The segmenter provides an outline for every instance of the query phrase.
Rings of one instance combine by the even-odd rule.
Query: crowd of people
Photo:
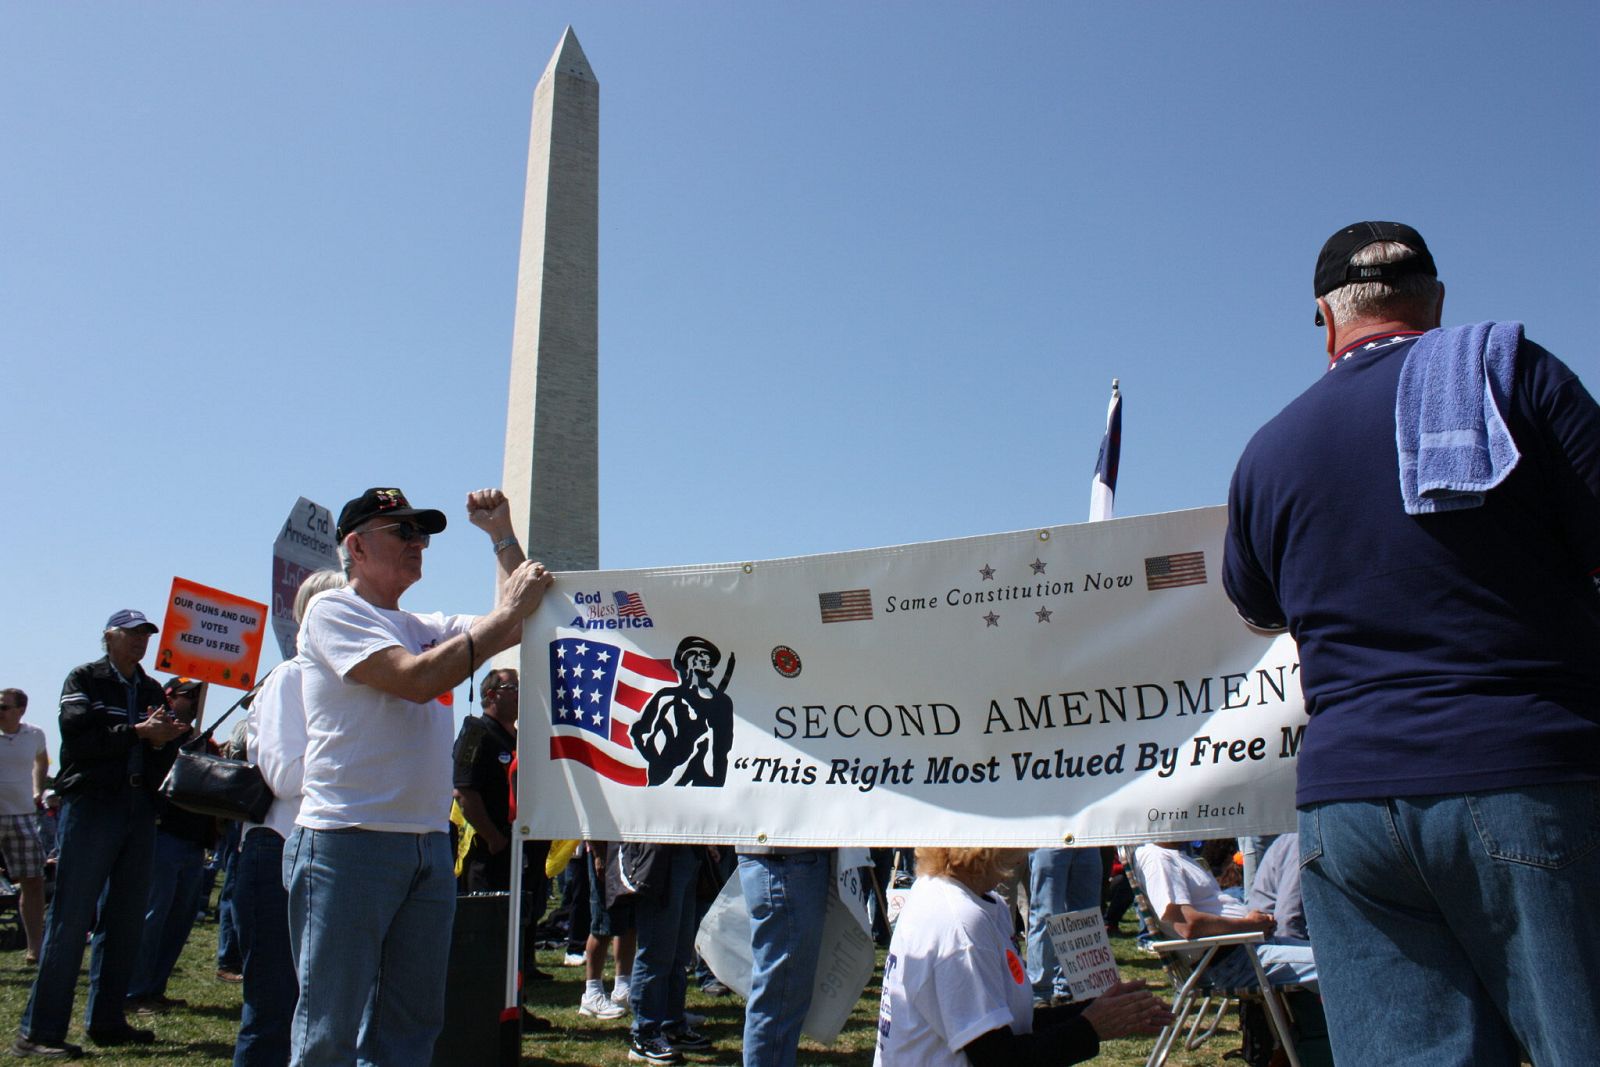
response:
[[[1309,721],[1299,757],[1299,834],[1239,842],[1245,885],[1234,891],[1180,842],[1145,843],[1109,881],[1099,851],[923,847],[884,961],[876,1056],[879,1065],[1075,1063],[1096,1056],[1102,1039],[1158,1031],[1173,1021],[1167,1006],[1137,982],[1075,1004],[1045,928],[1050,916],[1097,906],[1116,924],[1118,879],[1134,873],[1165,936],[1260,933],[1262,944],[1215,965],[1219,984],[1265,976],[1318,994],[1340,1062],[1557,1065],[1589,1062],[1600,1039],[1600,922],[1587,898],[1600,876],[1600,411],[1573,373],[1510,323],[1440,329],[1444,291],[1427,245],[1411,226],[1369,221],[1337,231],[1319,253],[1313,283],[1329,371],[1250,442],[1231,484],[1222,584],[1248,627],[1296,638]],[[36,975],[12,1053],[74,1059],[83,1050],[67,1040],[84,952],[92,953],[84,1035],[98,1046],[151,1044],[155,1032],[132,1022],[180,1005],[165,988],[206,894],[207,853],[228,858],[229,930],[218,974],[244,986],[235,1065],[421,1064],[444,1027],[445,981],[457,892],[507,892],[521,869],[542,912],[546,847],[513,838],[519,677],[505,668],[484,675],[482,710],[453,734],[453,716],[436,701],[516,642],[554,577],[523,554],[499,489],[468,494],[467,519],[487,535],[499,570],[495,607],[482,617],[413,612],[399,607],[446,515],[377,487],[346,503],[336,529],[345,569],[314,574],[295,599],[299,652],[264,678],[243,722],[241,744],[276,797],[263,821],[229,829],[166,804],[156,789],[199,720],[200,683],[152,680],[140,665],[156,627],[138,610],[117,610],[104,625],[104,656],[71,671],[62,690],[53,896],[44,912],[47,849],[39,837],[49,760],[20,690],[0,690],[0,843]],[[562,876],[570,963],[585,968],[579,1015],[629,1023],[629,1059],[670,1065],[711,1044],[685,1001],[706,894],[735,871],[750,919],[751,970],[742,1047],[747,1065],[792,1065],[810,1001],[834,861],[828,850],[586,842]],[[686,686],[715,666],[715,648],[687,637],[675,659]],[[725,750],[694,773],[720,782]],[[535,974],[530,932],[521,949],[525,976]],[[524,1010],[525,1031],[551,1025]]]

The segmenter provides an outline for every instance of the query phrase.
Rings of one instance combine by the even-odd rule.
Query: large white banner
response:
[[[1081,845],[1279,832],[1292,828],[1295,756],[1305,720],[1293,641],[1255,636],[1240,622],[1218,584],[1225,511],[1221,507],[971,538],[791,559],[643,570],[562,573],[523,632],[518,811],[535,837],[803,845]]]

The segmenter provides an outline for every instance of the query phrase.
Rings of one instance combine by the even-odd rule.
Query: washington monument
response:
[[[597,298],[599,84],[575,36],[568,27],[538,83],[534,95],[519,268],[502,486],[511,500],[513,522],[530,558],[541,558],[553,572],[598,568],[598,493]]]

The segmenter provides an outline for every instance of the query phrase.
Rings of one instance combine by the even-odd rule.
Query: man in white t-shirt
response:
[[[1254,948],[1270,981],[1275,985],[1297,984],[1317,989],[1316,969],[1309,941],[1272,937],[1277,924],[1272,914],[1251,909],[1235,897],[1223,893],[1214,875],[1198,860],[1182,853],[1179,842],[1141,845],[1134,855],[1139,880],[1164,931],[1177,938],[1191,938],[1258,931],[1269,936],[1267,942]],[[1254,982],[1253,968],[1243,952],[1232,952],[1215,962],[1207,973],[1214,984],[1223,988]]]
[[[453,716],[438,700],[491,656],[519,643],[523,620],[535,610],[553,579],[541,564],[526,561],[513,533],[505,495],[495,488],[473,492],[467,498],[468,519],[489,534],[500,570],[496,608],[482,617],[413,614],[398,607],[401,594],[421,577],[423,549],[447,525],[443,512],[412,508],[398,488],[373,488],[344,505],[336,529],[350,584],[314,600],[299,633],[307,736],[301,809],[285,850],[291,926],[300,992],[292,1030],[292,1063],[299,1067],[361,1063],[381,1067],[427,1062],[443,1023],[445,981],[456,888],[447,834],[451,787]]]
[[[21,721],[27,707],[27,695],[18,688],[0,689],[0,854],[4,855],[7,869],[19,889],[19,908],[26,939],[26,961],[29,966],[37,964],[43,932],[45,851],[38,833],[38,821],[49,764],[43,730]]]

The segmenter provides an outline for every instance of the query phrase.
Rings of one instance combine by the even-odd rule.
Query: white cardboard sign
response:
[[[1120,979],[1101,913],[1096,907],[1051,916],[1045,926],[1069,989],[1069,1000],[1074,1002],[1094,999],[1115,985]]]
[[[845,1025],[876,965],[875,945],[846,904],[832,892],[820,936],[821,946],[811,1003],[802,1030],[824,1045],[834,1042]],[[718,979],[747,1000],[750,994],[752,965],[750,920],[737,870],[725,885],[702,920],[696,938],[696,949]]]

